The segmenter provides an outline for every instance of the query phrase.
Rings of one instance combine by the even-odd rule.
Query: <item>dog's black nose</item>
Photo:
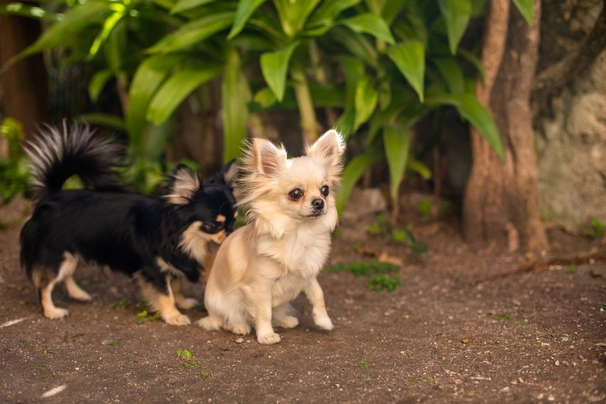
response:
[[[322,210],[324,207],[324,200],[319,198],[315,198],[317,199],[312,200],[312,205],[315,210]]]

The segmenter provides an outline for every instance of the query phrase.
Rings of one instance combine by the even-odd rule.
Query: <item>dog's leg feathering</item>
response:
[[[298,318],[292,315],[294,313],[294,309],[289,302],[273,308],[273,324],[278,327],[287,328],[292,328],[296,327],[299,323]]]
[[[272,320],[272,314],[271,291],[268,285],[259,282],[253,286],[241,286],[247,301],[251,316],[254,320],[256,333],[258,342],[262,344],[273,344],[281,342],[281,336],[274,332],[271,322]]]
[[[316,278],[313,278],[304,290],[304,292],[312,305],[312,314],[314,323],[323,330],[332,330],[334,327],[330,318],[327,313],[325,305],[324,295],[320,285]]]
[[[171,285],[175,301],[178,308],[185,310],[191,309],[199,305],[199,303],[196,299],[192,298],[187,298],[183,295],[182,290],[182,281],[180,277],[176,277],[171,281]]]

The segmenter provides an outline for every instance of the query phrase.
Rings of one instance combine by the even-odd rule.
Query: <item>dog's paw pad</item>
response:
[[[258,336],[257,337],[258,342],[261,344],[275,344],[280,342],[281,338],[279,334],[275,333],[270,333],[272,334],[266,334]]]
[[[185,315],[179,314],[180,315],[176,315],[165,318],[165,322],[168,324],[177,326],[181,326],[190,325],[191,323],[189,317]]]
[[[193,298],[185,298],[176,304],[181,309],[186,310],[191,309],[199,305],[199,301]]]
[[[276,326],[283,328],[292,328],[296,327],[299,323],[299,319],[293,316],[286,316],[282,318],[281,317],[278,321],[276,318],[275,322]]]
[[[45,309],[44,312],[45,317],[46,317],[50,319],[58,319],[66,317],[69,313],[67,309],[60,308],[55,307],[50,309]]]
[[[331,331],[334,327],[334,326],[331,320],[328,316],[319,316],[315,318],[314,317],[314,321],[317,326],[321,329]]]

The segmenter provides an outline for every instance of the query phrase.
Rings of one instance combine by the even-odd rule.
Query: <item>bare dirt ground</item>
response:
[[[308,303],[302,296],[295,302],[302,323],[295,329],[279,331],[283,342],[273,346],[260,346],[252,335],[241,339],[226,332],[207,332],[195,326],[176,327],[136,315],[142,311],[134,284],[120,274],[107,273],[95,268],[80,268],[75,277],[95,300],[88,304],[71,301],[59,287],[55,294],[56,305],[70,310],[70,316],[60,321],[43,318],[36,297],[18,265],[18,227],[0,230],[0,402],[96,403],[100,402],[145,403],[184,402],[258,403],[273,402],[332,402],[363,403],[410,402],[452,403],[458,402],[573,403],[606,402],[606,263],[597,263],[513,275],[477,283],[479,279],[514,270],[524,262],[526,255],[470,250],[461,239],[454,221],[419,224],[414,233],[429,244],[429,254],[423,258],[416,257],[399,244],[367,235],[368,221],[345,222],[334,242],[331,263],[370,260],[351,250],[354,243],[360,243],[366,248],[402,260],[401,287],[393,292],[368,291],[366,278],[347,273],[322,273],[320,279],[335,328],[330,334],[314,328]],[[552,250],[544,258],[606,247],[603,240],[592,241],[555,230],[550,231]],[[188,292],[202,301],[203,286],[190,284]],[[206,315],[203,310],[187,312],[194,321]],[[178,358],[177,349],[191,351],[192,358]]]

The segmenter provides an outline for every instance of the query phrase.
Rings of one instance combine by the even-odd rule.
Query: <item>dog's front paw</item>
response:
[[[265,334],[257,335],[257,341],[261,344],[275,344],[280,342],[281,338],[279,334],[275,333],[269,333]]]
[[[68,310],[61,308],[54,307],[50,308],[45,308],[44,311],[44,316],[50,319],[58,319],[66,317],[69,313]]]
[[[186,310],[191,309],[199,305],[199,301],[193,298],[183,298],[183,299],[177,302],[177,306],[181,309]]]
[[[221,328],[222,322],[217,318],[213,316],[209,315],[209,316],[203,318],[197,321],[196,322],[195,324],[205,329],[205,330],[212,331],[218,330]]]
[[[328,316],[329,315],[321,315],[317,316],[314,316],[314,322],[320,329],[331,331],[334,327],[334,326],[331,320]]]
[[[164,317],[165,322],[170,325],[181,326],[189,325],[192,323],[191,322],[188,316],[179,313],[174,315]]]

